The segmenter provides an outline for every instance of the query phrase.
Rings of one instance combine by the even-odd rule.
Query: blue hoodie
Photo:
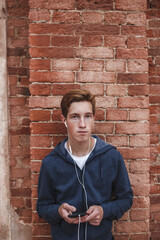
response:
[[[87,202],[89,207],[93,205],[98,205],[102,207],[104,212],[103,218],[99,226],[95,226],[88,224],[87,231],[87,240],[112,240],[112,235],[111,231],[112,227],[112,220],[121,218],[124,213],[132,206],[133,195],[124,161],[120,153],[111,145],[106,143],[94,135],[97,140],[96,145],[85,164],[84,182],[87,195]],[[38,187],[38,192],[37,211],[40,217],[45,219],[51,226],[52,237],[56,240],[77,240],[77,225],[68,223],[62,219],[58,212],[58,209],[62,203],[67,203],[76,207],[77,211],[86,211],[85,197],[84,190],[80,183],[78,181],[73,160],[64,147],[65,140],[56,146],[56,148],[47,156],[43,160],[40,173]],[[85,223],[82,223],[80,227],[80,240],[85,240]],[[77,167],[79,178],[82,179],[83,169],[82,170]]]

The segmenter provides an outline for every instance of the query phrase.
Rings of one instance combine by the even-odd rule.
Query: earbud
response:
[[[66,121],[64,123],[67,129],[67,126],[68,128]]]

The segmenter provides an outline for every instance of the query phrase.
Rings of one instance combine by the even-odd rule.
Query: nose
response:
[[[85,118],[81,117],[83,118],[80,118],[79,125],[79,127],[83,128],[87,127],[86,126]]]

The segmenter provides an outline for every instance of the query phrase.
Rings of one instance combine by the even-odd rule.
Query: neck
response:
[[[88,140],[88,145],[87,143],[83,143],[83,144],[78,143],[76,147],[75,143],[73,147],[73,145],[69,139],[68,141],[68,145],[67,147],[70,153],[78,157],[81,157],[86,155],[89,154],[90,150],[91,152],[92,144],[92,140],[91,136]]]

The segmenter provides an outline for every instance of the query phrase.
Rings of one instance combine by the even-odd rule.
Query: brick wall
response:
[[[79,88],[88,89],[97,95],[97,115],[95,127],[95,133],[105,140],[115,145],[121,152],[124,156],[134,191],[134,203],[132,209],[119,221],[114,223],[113,230],[116,240],[138,240],[149,239],[149,191],[150,187],[149,182],[150,155],[149,146],[149,101],[148,96],[149,92],[148,81],[148,57],[146,33],[146,18],[147,2],[144,0],[127,0],[89,1],[85,0],[53,1],[42,0],[40,1],[30,0],[30,10],[29,17],[30,21],[29,34],[30,56],[30,85],[29,87],[31,95],[30,99],[31,143],[32,199],[33,240],[39,240],[50,239],[50,226],[37,216],[36,209],[38,175],[43,157],[66,135],[65,128],[59,119],[60,111],[59,106],[62,95],[68,90],[74,88]]]
[[[29,58],[28,49],[28,19],[29,7],[28,0],[6,0],[8,20],[7,23],[7,27],[8,47],[7,51],[8,55],[8,68],[9,90],[9,107],[10,123],[9,127],[10,163],[10,177],[11,199],[11,204],[13,208],[17,214],[20,220],[25,223],[31,223],[31,200],[30,177],[30,143],[29,138],[30,134],[29,121],[29,109],[28,105],[29,91],[28,87],[29,85],[29,75],[28,62]]]
[[[160,237],[160,141],[159,137],[160,129],[160,96],[159,98],[160,90],[160,47],[160,39],[159,41],[160,33],[160,1],[152,0],[148,1],[147,24],[147,29],[149,60],[149,68],[150,100],[150,132],[151,154],[151,169],[150,174],[151,172],[150,179],[151,184],[150,197],[151,203],[150,207],[151,211],[151,223],[150,221],[151,235],[153,240],[158,240]]]

